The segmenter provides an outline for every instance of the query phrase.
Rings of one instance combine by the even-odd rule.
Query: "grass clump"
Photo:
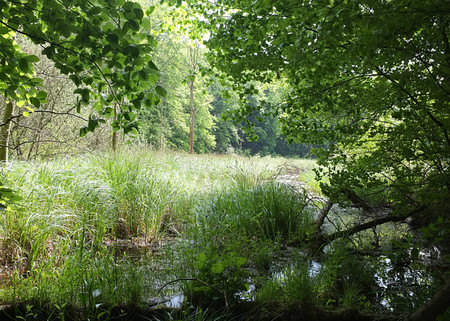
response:
[[[309,305],[318,304],[317,299],[319,291],[319,286],[320,278],[317,276],[311,273],[311,268],[312,262],[310,259],[297,256],[290,266],[284,268],[265,281],[256,293],[256,298],[257,302],[283,302],[289,304],[296,304]]]
[[[249,238],[258,238],[275,240],[280,237],[286,241],[299,237],[310,231],[314,215],[306,207],[306,201],[304,197],[285,184],[281,184],[271,181],[263,183],[252,186],[239,185],[234,189],[219,193],[208,201],[200,204],[194,209],[194,214],[197,220],[199,234],[204,235],[211,230],[218,229],[224,233],[238,233]]]

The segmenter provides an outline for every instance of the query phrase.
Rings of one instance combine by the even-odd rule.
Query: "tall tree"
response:
[[[126,134],[137,131],[136,111],[144,105],[153,105],[154,100],[151,93],[145,96],[144,90],[158,80],[158,71],[151,59],[151,52],[156,45],[155,39],[151,36],[140,32],[141,27],[148,27],[150,23],[140,4],[131,1],[119,0],[35,0],[25,2],[0,0],[0,94],[5,104],[1,127],[2,161],[6,161],[9,138],[9,128],[12,117],[8,117],[14,104],[19,107],[26,108],[22,115],[26,116],[46,102],[47,92],[41,89],[42,81],[35,73],[33,63],[40,61],[37,56],[23,51],[14,39],[17,34],[23,35],[42,48],[42,52],[62,74],[67,75],[77,88],[74,92],[78,97],[75,105],[78,112],[85,106],[92,106],[94,111],[89,117],[86,126],[80,129],[80,135],[84,136],[113,115],[112,103],[121,102],[111,126],[116,131],[122,129]],[[0,203],[4,207],[14,199],[11,190],[2,186],[0,181]]]
[[[327,165],[332,184],[323,186],[324,192],[338,199],[349,188],[356,193],[374,189],[380,192],[379,199],[388,203],[400,214],[422,207],[436,210],[449,204],[450,178],[448,163],[450,156],[450,118],[449,109],[450,81],[450,48],[447,34],[450,17],[450,4],[446,1],[379,1],[338,2],[329,0],[311,2],[305,1],[261,1],[222,1],[194,3],[191,7],[209,14],[208,20],[198,22],[211,32],[208,44],[211,51],[210,57],[216,67],[227,74],[244,89],[249,90],[244,85],[251,79],[270,79],[280,74],[288,79],[291,90],[285,104],[280,105],[279,116],[285,136],[291,141],[315,143],[334,142],[329,148],[320,152],[320,164]],[[237,116],[247,114],[255,109],[247,105]]]
[[[186,82],[188,86],[189,90],[189,96],[190,118],[189,151],[192,155],[193,151],[195,132],[195,121],[196,109],[194,105],[194,91],[195,87],[194,87],[196,76],[199,66],[199,59],[200,49],[198,44],[194,42],[193,46],[189,46],[188,61],[188,67],[189,73],[186,78]]]

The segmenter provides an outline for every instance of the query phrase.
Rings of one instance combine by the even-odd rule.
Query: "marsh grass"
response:
[[[297,255],[292,258],[291,264],[280,271],[276,273],[271,277],[265,280],[256,293],[256,298],[257,302],[275,302],[291,304],[314,305],[320,303],[318,296],[320,289],[321,275],[316,275],[311,273],[311,269],[312,261],[307,257]]]
[[[280,244],[302,236],[311,231],[313,224],[313,215],[306,207],[306,197],[289,186],[272,181],[263,176],[245,175],[239,170],[236,176],[221,190],[211,193],[207,199],[198,202],[192,210],[193,222],[187,233],[188,242],[181,249],[183,256],[193,258],[188,265],[188,277],[202,280],[203,284],[196,282],[190,282],[184,289],[189,301],[195,301],[210,302],[216,300],[228,300],[227,305],[249,289],[248,279],[250,274],[246,268],[251,267],[262,273],[267,273],[280,250]]]
[[[17,191],[23,199],[0,213],[0,305],[16,304],[20,306],[17,315],[27,319],[92,319],[105,320],[125,314],[135,309],[147,309],[149,298],[163,299],[183,291],[186,295],[185,309],[162,314],[161,320],[228,320],[223,310],[218,314],[204,306],[188,307],[201,302],[217,307],[229,306],[243,298],[260,302],[273,301],[278,304],[337,307],[350,310],[365,308],[373,295],[373,270],[352,255],[352,243],[334,242],[328,246],[320,264],[289,246],[292,240],[303,239],[313,231],[313,213],[305,192],[287,183],[306,178],[310,191],[318,187],[311,183],[314,161],[273,158],[249,158],[232,156],[192,155],[181,153],[160,153],[142,149],[138,151],[131,149],[116,154],[94,155],[57,159],[45,162],[14,162],[0,172],[0,181]],[[346,216],[336,227],[350,225],[355,219],[351,214],[340,212],[329,216]],[[278,277],[274,277],[274,271],[281,271]],[[364,242],[355,237],[352,242]],[[249,291],[252,282],[256,290]],[[160,291],[167,282],[172,283]]]
[[[209,201],[200,203],[194,210],[194,215],[197,219],[198,230],[203,235],[208,235],[208,231],[217,230],[223,234],[238,233],[249,238],[259,238],[275,240],[279,237],[286,241],[300,237],[311,229],[313,221],[313,214],[307,209],[305,197],[286,185],[271,181],[259,183],[245,181],[237,183],[232,190],[219,192],[216,196],[211,197]]]
[[[29,315],[53,309],[51,313],[66,315],[71,309],[82,309],[83,318],[107,317],[109,310],[105,307],[117,304],[129,306],[145,305],[147,298],[157,295],[157,290],[165,281],[201,270],[198,259],[201,252],[209,258],[202,269],[208,273],[214,268],[212,275],[196,275],[218,285],[227,283],[229,277],[235,278],[235,283],[225,289],[230,292],[246,289],[248,273],[244,268],[251,265],[267,271],[281,243],[307,231],[312,214],[304,210],[305,201],[302,195],[287,186],[273,182],[285,164],[285,159],[198,155],[128,150],[118,154],[81,156],[77,158],[62,158],[44,162],[14,162],[0,173],[2,182],[17,191],[24,198],[6,211],[1,211],[0,246],[3,254],[0,263],[4,274],[11,275],[1,285],[0,300],[1,304],[26,303],[33,308]],[[182,241],[159,248],[165,254],[151,255],[151,250],[137,258],[127,255],[127,251],[113,245],[120,241],[139,242],[147,246],[174,234]],[[193,243],[201,246],[193,249]]]

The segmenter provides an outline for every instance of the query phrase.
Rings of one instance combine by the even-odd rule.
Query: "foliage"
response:
[[[243,93],[250,90],[245,84],[252,80],[272,80],[278,73],[286,78],[291,88],[285,104],[280,106],[279,113],[283,133],[289,141],[307,142],[318,144],[333,142],[328,148],[316,152],[325,168],[320,174],[330,175],[330,185],[323,185],[324,192],[338,199],[345,189],[377,189],[384,202],[390,204],[401,213],[422,205],[430,207],[448,202],[449,184],[448,161],[450,157],[448,88],[449,63],[448,27],[450,7],[447,1],[381,1],[343,2],[327,1],[312,2],[302,1],[268,1],[260,2],[223,0],[212,2],[191,2],[190,9],[199,14],[209,17],[197,23],[211,33],[207,43],[211,63],[236,82]],[[256,109],[248,104],[235,114],[238,121]]]
[[[53,62],[41,53],[41,48],[30,41],[22,35],[16,35],[16,41],[23,50],[38,57],[40,61],[33,64],[36,73],[43,81],[40,89],[48,93],[46,103],[41,104],[39,109],[34,108],[33,112],[29,111],[25,116],[20,112],[20,108],[16,108],[11,119],[10,137],[8,147],[12,158],[25,160],[40,159],[45,159],[59,155],[73,155],[88,150],[107,150],[110,146],[110,126],[103,126],[87,137],[80,138],[79,129],[87,123],[92,108],[85,108],[76,114],[76,98],[73,92],[76,87],[67,75],[61,74],[55,66]],[[4,97],[0,96],[0,107],[4,104]],[[112,125],[110,120],[106,125]]]
[[[247,263],[247,259],[234,252],[237,248],[233,249],[230,246],[222,251],[213,250],[208,248],[206,253],[198,253],[195,257],[193,263],[195,277],[199,280],[194,280],[186,284],[184,291],[188,301],[194,305],[207,306],[215,302],[219,302],[225,305],[236,302],[240,291],[247,291],[249,286],[247,280],[249,273],[247,270],[243,269],[243,265]]]
[[[1,212],[0,237],[1,265],[11,276],[0,274],[1,279],[0,299],[2,303],[24,302],[30,306],[31,312],[38,314],[50,310],[57,315],[68,315],[81,306],[85,314],[95,317],[101,313],[105,317],[111,311],[107,309],[115,304],[138,305],[150,296],[154,296],[158,287],[156,277],[159,281],[181,276],[187,265],[180,265],[180,260],[188,260],[190,265],[195,263],[199,279],[205,279],[220,290],[226,290],[229,300],[234,296],[233,289],[246,289],[248,271],[242,267],[248,264],[248,259],[240,253],[241,243],[234,243],[237,247],[226,252],[204,250],[208,257],[203,262],[198,252],[199,260],[192,260],[192,256],[180,257],[180,252],[167,250],[166,255],[153,255],[151,250],[158,238],[176,233],[181,234],[193,218],[188,216],[199,201],[208,202],[209,197],[223,187],[230,188],[244,184],[255,184],[274,176],[283,159],[250,159],[235,157],[203,156],[189,157],[185,154],[129,151],[110,155],[55,159],[46,163],[13,161],[8,168],[2,171],[2,181],[24,194],[24,202],[13,204],[9,210]],[[273,251],[268,243],[268,252]],[[138,244],[143,244],[142,252]]]
[[[249,265],[266,274],[280,248],[280,243],[305,235],[312,224],[311,214],[305,208],[304,201],[300,195],[285,185],[269,182],[262,182],[243,175],[234,182],[225,190],[212,195],[205,201],[201,201],[192,211],[195,218],[194,223],[188,233],[188,238],[194,243],[186,245],[183,249],[188,257],[195,257],[194,261],[190,263],[193,271],[191,276],[202,280],[192,282],[185,291],[188,295],[188,300],[205,304],[205,300],[220,300],[229,303],[249,290],[248,280],[249,274],[248,270],[243,268]]]
[[[170,149],[189,150],[190,115],[194,115],[195,141],[193,146],[196,152],[202,153],[209,152],[214,146],[214,137],[211,132],[214,122],[209,110],[211,97],[198,70],[200,66],[204,61],[202,48],[192,42],[184,35],[167,32],[166,20],[168,15],[177,9],[172,7],[159,6],[153,14],[154,18],[152,22],[160,28],[153,31],[159,44],[155,50],[153,59],[160,72],[160,77],[157,84],[165,88],[166,94],[159,106],[155,106],[149,109],[142,110],[140,114],[141,118],[144,122],[144,136],[146,142],[161,149]],[[190,97],[192,91],[192,111]],[[196,54],[191,55],[193,49]]]
[[[19,191],[24,199],[0,214],[0,256],[1,272],[0,301],[5,305],[20,303],[17,313],[22,315],[80,319],[106,319],[136,310],[148,312],[149,302],[163,302],[184,291],[190,303],[214,304],[214,308],[222,308],[224,303],[256,299],[257,304],[273,302],[282,309],[294,306],[332,309],[369,310],[393,308],[393,314],[423,303],[446,278],[442,271],[430,276],[425,255],[409,247],[401,248],[407,254],[389,262],[385,256],[372,260],[354,254],[353,243],[333,243],[325,249],[325,254],[312,257],[289,245],[289,241],[310,231],[312,217],[310,200],[307,212],[304,197],[285,185],[273,182],[279,172],[312,167],[313,161],[276,158],[246,158],[237,156],[189,155],[185,153],[162,153],[140,149],[98,156],[86,155],[75,158],[62,158],[44,162],[13,162],[1,172],[1,181]],[[214,318],[217,311],[193,311],[184,307],[171,311],[167,318]],[[414,293],[413,297],[403,296],[407,289]],[[384,298],[389,306],[379,305]],[[291,221],[290,229],[283,223]],[[428,232],[436,231],[437,224]],[[330,220],[340,220],[330,215]]]
[[[52,61],[62,74],[67,75],[77,87],[74,92],[78,97],[76,104],[78,112],[85,105],[92,104],[98,116],[91,116],[86,127],[80,130],[82,137],[114,114],[113,103],[121,104],[112,124],[115,131],[123,128],[125,133],[132,132],[137,129],[136,112],[145,105],[151,106],[158,100],[157,96],[150,94],[145,95],[143,90],[158,80],[158,70],[151,60],[151,53],[157,42],[152,36],[141,32],[142,28],[150,28],[150,23],[139,3],[124,0],[112,1],[98,1],[79,1],[75,4],[70,1],[36,1],[27,3],[0,1],[2,20],[0,24],[0,38],[2,50],[0,58],[3,62],[0,73],[2,81],[0,91],[8,100],[15,100],[19,106],[26,106],[30,110],[38,108],[46,101],[47,93],[38,89],[42,82],[34,73],[33,63],[39,62],[38,56],[25,54],[14,41],[15,33],[23,34],[36,44],[42,46],[44,54]]]

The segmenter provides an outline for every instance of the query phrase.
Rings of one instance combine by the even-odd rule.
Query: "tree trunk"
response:
[[[192,81],[189,85],[190,93],[190,133],[189,152],[191,154],[193,154],[194,134],[195,128],[195,118],[194,99],[194,84]]]
[[[117,151],[117,140],[118,142],[117,130],[116,132],[113,128],[112,139],[112,151],[115,152]],[[118,119],[117,118],[117,103],[114,103],[114,120]]]
[[[2,122],[4,124],[0,129],[0,162],[7,164],[8,160],[8,148],[10,136],[10,130],[11,122],[8,122],[13,113],[14,107],[13,103],[10,101],[8,102],[7,102],[5,106],[5,110],[3,115]]]
[[[319,216],[316,222],[317,228],[320,229],[324,222],[324,221],[328,215],[328,214],[331,209],[333,205],[333,202],[330,200],[328,200],[321,210],[319,214]]]
[[[401,216],[393,215],[389,215],[387,216],[378,218],[373,220],[353,227],[343,231],[338,231],[334,233],[325,236],[324,239],[327,244],[331,242],[336,239],[352,235],[357,233],[374,227],[388,222],[397,222],[405,220],[405,217]]]
[[[163,97],[161,102],[160,119],[160,137],[159,148],[161,151],[164,150],[164,145],[163,147],[164,141],[164,112],[165,100]]]
[[[406,321],[421,321],[425,320],[429,321],[433,321],[437,319],[437,317],[444,313],[450,306],[450,280],[448,280],[444,287],[439,290],[432,298],[419,309],[414,313],[407,318]]]

